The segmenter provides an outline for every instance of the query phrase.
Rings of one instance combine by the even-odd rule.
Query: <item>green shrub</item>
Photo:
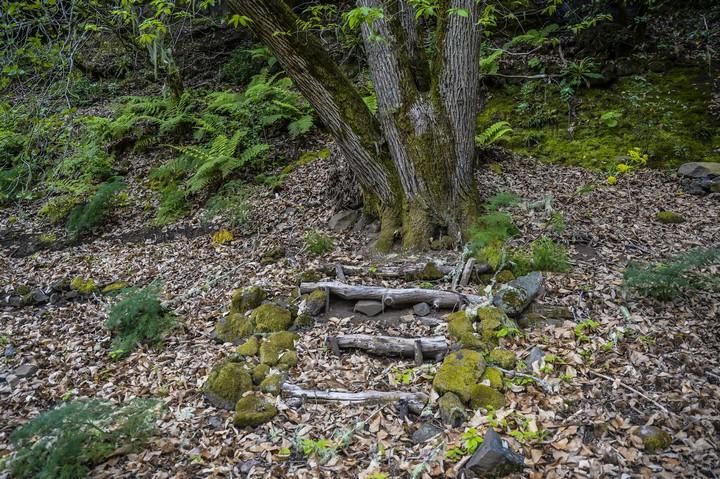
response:
[[[125,184],[120,177],[115,177],[110,181],[100,185],[92,198],[83,204],[76,207],[71,212],[66,225],[66,229],[72,238],[77,238],[89,232],[94,228],[103,225],[114,205],[114,197],[116,193],[125,188]]]
[[[259,73],[264,68],[271,68],[278,62],[267,47],[259,47],[252,49],[238,49],[232,52],[230,57],[221,69],[220,78],[224,81],[231,81],[240,84],[245,84],[255,75]]]
[[[703,290],[720,290],[720,282],[719,278],[701,270],[713,264],[720,264],[720,248],[695,248],[674,256],[665,262],[661,262],[653,265],[630,264],[624,274],[624,281],[627,288],[642,295],[662,300],[669,300],[683,292]]]
[[[155,344],[162,340],[168,331],[174,327],[175,321],[170,313],[164,309],[158,298],[160,291],[160,284],[152,284],[144,288],[129,288],[121,297],[120,301],[110,307],[108,313],[109,317],[105,325],[115,336],[112,345],[113,350],[111,355],[116,358],[128,355],[139,343]]]
[[[305,247],[309,253],[316,256],[328,252],[333,248],[334,244],[333,240],[328,236],[315,230],[311,230],[306,234],[304,242],[305,242]]]
[[[185,192],[173,184],[163,189],[160,194],[160,204],[154,220],[155,224],[162,226],[174,223],[187,214],[189,207],[186,197]]]
[[[563,245],[558,243],[547,237],[543,237],[533,242],[531,246],[532,252],[532,260],[533,268],[540,271],[567,272],[570,267],[568,257],[567,250]]]
[[[43,205],[39,211],[39,215],[48,221],[53,224],[58,224],[62,222],[66,219],[73,209],[77,207],[82,201],[79,197],[69,194],[65,194],[50,199]]]
[[[117,405],[111,402],[97,399],[84,399],[65,403],[54,409],[44,412],[15,431],[11,436],[11,441],[16,451],[9,459],[6,465],[12,477],[20,479],[39,478],[73,479],[86,477],[93,466],[101,463],[121,449],[128,452],[141,449],[154,431],[153,423],[157,415],[159,402],[155,400],[135,399],[123,405]]]
[[[487,200],[483,205],[486,214],[481,216],[476,224],[470,228],[470,239],[471,249],[477,258],[496,269],[506,261],[507,252],[505,246],[505,242],[518,233],[510,214],[498,211],[503,207],[507,207],[517,204],[520,199],[514,194],[507,192],[500,192]]]

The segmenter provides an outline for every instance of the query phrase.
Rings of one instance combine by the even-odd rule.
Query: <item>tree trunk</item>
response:
[[[372,79],[378,98],[377,120],[368,110],[358,92],[311,33],[297,30],[297,17],[283,0],[228,0],[227,4],[236,12],[251,19],[250,28],[270,48],[336,140],[350,167],[358,177],[366,197],[366,209],[374,209],[381,220],[381,235],[377,245],[378,249],[389,249],[399,236],[407,249],[426,249],[432,240],[444,236],[459,239],[472,215],[477,195],[473,176],[475,163],[474,131],[479,101],[479,73],[478,66],[481,31],[477,23],[482,5],[475,0],[441,0],[437,15],[436,48],[432,59],[427,59],[424,50],[425,43],[412,6],[405,0],[356,0],[359,7],[381,8],[385,15],[371,25],[363,24],[361,28]],[[467,15],[450,14],[451,9],[462,9]]]

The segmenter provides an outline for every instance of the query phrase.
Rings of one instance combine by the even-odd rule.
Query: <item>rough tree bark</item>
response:
[[[284,0],[227,0],[232,11],[251,19],[250,28],[270,48],[334,137],[348,164],[358,178],[365,194],[365,207],[380,216],[382,226],[378,249],[389,249],[399,236],[407,249],[425,249],[432,239],[447,236],[459,238],[474,215],[477,196],[473,175],[475,166],[474,132],[479,102],[479,51],[482,33],[478,21],[483,3],[475,0],[440,0],[435,21],[435,50],[431,59],[425,56],[423,30],[419,27],[414,8],[405,0],[357,0],[357,6],[383,9],[383,18],[361,27],[371,75],[378,99],[377,119],[367,108],[358,92],[311,32],[298,31],[296,15]],[[468,15],[452,14],[453,9],[460,9]]]

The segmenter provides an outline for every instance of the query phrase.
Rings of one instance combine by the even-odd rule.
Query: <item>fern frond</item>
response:
[[[506,121],[500,121],[491,125],[475,137],[476,146],[487,147],[499,141],[505,135],[513,131],[511,125]]]

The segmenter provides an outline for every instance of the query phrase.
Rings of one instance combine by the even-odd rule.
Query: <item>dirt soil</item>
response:
[[[366,477],[380,471],[391,477],[455,477],[458,464],[446,458],[446,450],[461,444],[461,434],[470,426],[482,433],[492,424],[486,411],[478,411],[460,428],[443,427],[443,433],[422,444],[414,444],[410,435],[425,421],[441,426],[438,417],[402,417],[395,405],[365,407],[278,399],[279,416],[257,429],[235,429],[231,413],[210,407],[200,390],[211,368],[234,351],[233,345],[216,343],[210,335],[216,322],[226,311],[233,288],[260,283],[277,297],[288,296],[300,273],[324,264],[380,265],[406,258],[398,253],[384,258],[364,256],[371,234],[364,231],[339,234],[328,231],[330,178],[327,159],[300,168],[290,175],[280,193],[257,192],[252,224],[228,245],[214,245],[209,237],[219,226],[211,223],[207,235],[161,233],[138,240],[132,231],[143,231],[150,213],[131,209],[120,213],[122,220],[81,244],[38,250],[25,257],[14,254],[26,236],[3,242],[0,254],[0,287],[6,292],[19,285],[46,286],[58,280],[80,276],[102,282],[121,280],[140,286],[159,279],[164,283],[163,295],[183,321],[160,349],[141,349],[117,362],[109,359],[111,336],[104,326],[108,297],[0,311],[0,334],[15,348],[14,356],[0,358],[0,374],[25,362],[38,365],[38,373],[13,385],[0,381],[0,457],[10,452],[9,436],[16,427],[64,399],[95,396],[123,402],[135,397],[160,397],[168,408],[157,425],[158,435],[145,451],[112,459],[94,468],[92,477],[192,478],[197,477]],[[615,187],[606,185],[602,174],[515,158],[501,163],[502,173],[484,170],[477,176],[482,192],[512,191],[530,203],[552,194],[552,207],[564,216],[565,230],[554,234],[568,245],[573,261],[570,273],[547,275],[544,294],[538,302],[571,307],[575,320],[536,326],[504,344],[523,358],[535,344],[557,358],[541,375],[557,389],[550,394],[533,384],[513,385],[506,393],[507,405],[492,418],[496,430],[526,458],[527,473],[516,477],[547,478],[610,477],[720,477],[720,294],[681,295],[667,303],[630,297],[622,286],[622,272],[629,261],[654,261],[695,246],[720,246],[720,197],[685,195],[672,173],[646,170],[623,176]],[[334,357],[325,346],[325,337],[345,333],[378,333],[378,326],[342,310],[301,335],[297,347],[300,364],[290,372],[292,382],[306,388],[431,391],[432,363],[415,372],[409,384],[398,384],[396,373],[413,368],[413,361],[371,357],[360,352]],[[338,440],[344,433],[350,442],[324,462],[295,452],[286,458],[278,453],[301,438]],[[553,231],[546,211],[520,208],[513,212],[525,243]],[[5,210],[0,223],[0,236],[46,233],[48,228],[18,210]],[[656,454],[645,453],[633,430],[645,424],[657,425],[672,435],[671,447]],[[333,252],[311,259],[303,249],[303,235],[312,228],[327,232],[336,240]],[[445,324],[435,327],[399,320],[382,325],[384,334],[411,335],[444,334]],[[662,209],[681,213],[687,222],[667,225],[655,222],[654,215]],[[600,323],[583,342],[574,333],[575,324],[588,318]],[[286,248],[286,258],[262,267],[260,256],[278,245]],[[192,232],[204,227],[198,215],[171,229]],[[146,194],[140,186],[141,168],[130,190],[130,203]],[[510,435],[521,423],[525,431],[546,431],[531,438]],[[348,282],[378,284],[369,278],[349,277]],[[438,282],[436,288],[449,288],[449,283]],[[478,284],[465,289],[478,294]],[[386,281],[387,286],[409,285]]]

